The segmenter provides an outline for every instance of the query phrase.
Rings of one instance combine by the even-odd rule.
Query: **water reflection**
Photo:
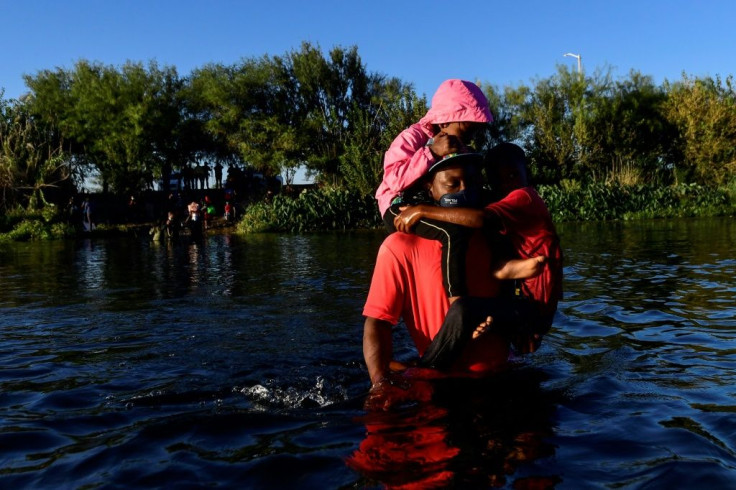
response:
[[[362,419],[366,429],[366,435],[359,447],[347,460],[348,465],[371,480],[395,488],[490,488],[504,486],[511,482],[514,488],[550,488],[562,480],[558,474],[527,474],[518,468],[541,458],[553,457],[556,448],[550,443],[555,405],[554,392],[544,392],[540,386],[543,374],[537,371],[520,369],[482,380],[436,380],[432,382],[434,393],[431,402],[412,405],[398,410],[368,412]]]
[[[107,262],[107,249],[103,246],[97,246],[93,240],[86,239],[81,241],[81,245],[77,251],[75,263],[77,270],[76,276],[80,282],[80,289],[91,290],[100,289],[105,287],[105,276],[104,274]]]

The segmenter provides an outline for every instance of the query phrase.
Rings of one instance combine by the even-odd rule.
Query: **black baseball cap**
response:
[[[470,152],[468,153],[452,153],[447,155],[440,160],[431,165],[428,170],[428,174],[434,172],[451,165],[457,165],[466,166],[470,165],[478,167],[483,163],[483,155],[480,153]]]

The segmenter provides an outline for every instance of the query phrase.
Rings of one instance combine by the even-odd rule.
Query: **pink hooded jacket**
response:
[[[449,79],[441,84],[432,98],[431,107],[422,119],[405,130],[397,136],[384,156],[384,172],[383,179],[376,193],[380,215],[384,216],[393,199],[427,173],[428,169],[436,160],[426,143],[434,136],[434,125],[450,122],[469,122],[488,123],[493,121],[486,97],[477,85],[471,82],[457,79]]]

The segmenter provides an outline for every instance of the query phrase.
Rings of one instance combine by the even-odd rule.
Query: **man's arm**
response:
[[[363,346],[364,357],[369,373],[371,382],[374,386],[383,378],[389,374],[389,367],[392,356],[392,326],[389,322],[370,317],[367,317],[364,325]]]

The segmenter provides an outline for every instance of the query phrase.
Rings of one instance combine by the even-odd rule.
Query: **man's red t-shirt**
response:
[[[403,319],[416,346],[419,356],[421,356],[441,327],[449,307],[449,303],[443,286],[441,266],[441,245],[439,241],[424,239],[414,235],[397,232],[388,236],[379,249],[370,289],[363,312],[364,316],[386,321],[394,325]],[[499,283],[491,275],[491,253],[482,233],[476,232],[470,240],[466,261],[469,296],[492,297],[498,295]],[[486,334],[469,344],[458,365],[473,371],[483,371],[495,368],[507,360],[509,352],[507,342],[496,336]]]
[[[562,294],[562,253],[554,225],[545,203],[533,187],[524,187],[511,192],[504,198],[487,206],[486,210],[493,212],[499,217],[502,224],[501,233],[508,236],[520,258],[524,259],[542,255],[549,258],[542,273],[536,277],[524,280],[522,286],[525,293],[539,303],[543,313],[550,316],[554,314]]]

